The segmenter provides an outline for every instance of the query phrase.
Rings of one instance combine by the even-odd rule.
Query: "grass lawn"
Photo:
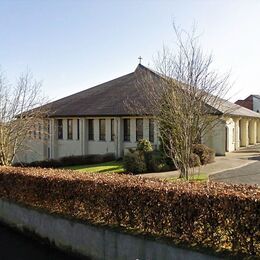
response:
[[[64,167],[66,169],[76,170],[78,171],[85,172],[100,173],[104,173],[111,172],[120,173],[125,172],[122,162],[114,161],[110,161],[112,162],[107,162],[103,163],[88,165],[80,165]]]
[[[190,175],[189,181],[197,181],[195,182],[199,181],[198,182],[208,181],[208,175],[205,173],[198,173],[200,174],[195,174],[191,176]],[[165,178],[166,181],[173,181],[171,182],[180,181],[184,181],[182,180],[177,177],[173,177],[171,178]]]

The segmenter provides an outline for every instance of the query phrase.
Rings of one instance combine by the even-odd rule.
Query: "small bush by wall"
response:
[[[145,139],[142,139],[138,141],[137,146],[137,150],[141,151],[142,152],[148,152],[153,151],[153,150],[152,146],[149,140]]]
[[[0,167],[0,198],[10,200],[50,212],[93,223],[115,226],[151,235],[170,239],[176,243],[183,243],[190,246],[208,248],[218,251],[226,251],[235,254],[260,256],[259,221],[260,191],[257,187],[238,185],[230,185],[210,182],[206,183],[193,183],[181,182],[173,183],[134,176],[111,174],[89,174],[71,171],[34,168]]]
[[[192,153],[190,157],[190,167],[196,167],[201,165],[200,157],[196,154],[194,153]]]
[[[41,161],[36,161],[29,163],[17,163],[13,166],[33,167],[50,168],[56,168],[69,166],[80,165],[89,164],[93,164],[112,161],[116,159],[115,158],[114,154],[110,153],[106,154],[98,154],[79,156],[70,156],[64,157],[57,159],[52,159]]]
[[[193,145],[193,153],[198,155],[200,159],[201,165],[203,165],[214,162],[215,156],[215,151],[212,149],[203,144],[197,144]]]
[[[134,174],[143,173],[147,171],[146,163],[145,161],[144,154],[138,151],[132,151],[134,152],[130,152],[124,156],[123,163],[124,167],[126,170],[126,171]]]

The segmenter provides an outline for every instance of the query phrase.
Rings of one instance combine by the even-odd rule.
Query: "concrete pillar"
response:
[[[111,120],[110,118],[106,118],[105,121],[105,126],[106,124],[105,129],[106,129],[105,136],[106,136],[105,138],[106,142],[112,141],[111,140]]]
[[[83,155],[87,155],[88,153],[88,146],[87,129],[86,127],[87,121],[85,118],[81,118],[80,121],[80,138],[81,150],[81,154]]]
[[[155,120],[154,125],[154,142],[155,148],[159,149],[160,144],[160,140],[159,135],[160,137],[159,128],[158,121]]]
[[[253,145],[256,144],[256,128],[257,130],[256,120],[252,119],[251,121],[250,119],[249,126],[249,144]]]
[[[143,121],[143,138],[147,140],[149,140],[149,120],[148,118],[144,118]]]
[[[249,123],[248,119],[241,119],[241,130],[240,128],[241,134],[241,141],[240,146],[244,147],[248,146],[249,142],[248,137],[248,127]]]
[[[240,118],[236,118],[234,119],[233,120],[235,125],[234,128],[234,149],[237,150],[239,149],[240,145],[240,135],[239,122]]]
[[[56,152],[57,144],[57,134],[56,130],[55,119],[51,118],[53,119],[50,119],[50,158],[52,159],[56,159],[57,155],[57,150]]]
[[[258,120],[257,123],[257,143],[260,143],[260,120]]]
[[[119,118],[114,118],[115,126],[115,154],[116,158],[121,158],[123,155],[123,123],[123,119]]]
[[[136,118],[130,118],[130,141],[131,143],[135,143],[136,141]]]

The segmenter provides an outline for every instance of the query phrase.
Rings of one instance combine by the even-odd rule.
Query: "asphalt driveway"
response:
[[[231,170],[229,170],[214,174],[209,176],[210,180],[218,181],[223,182],[235,184],[245,184],[256,185],[260,186],[260,157],[258,161],[242,167]]]

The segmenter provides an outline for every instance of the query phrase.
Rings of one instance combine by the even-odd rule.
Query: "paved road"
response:
[[[38,241],[33,240],[1,224],[0,225],[0,260],[75,260],[80,259],[72,256],[71,256],[42,244]]]
[[[211,176],[210,177],[211,180],[224,182],[236,184],[247,184],[254,185],[256,184],[260,186],[260,161],[258,161],[243,167],[218,173],[215,174]]]

